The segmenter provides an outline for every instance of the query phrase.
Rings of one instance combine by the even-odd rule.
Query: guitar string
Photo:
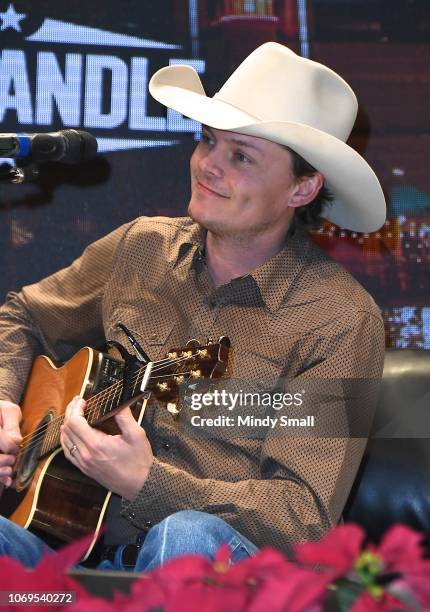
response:
[[[108,401],[120,399],[120,397],[116,398],[117,392],[122,390],[123,381],[119,381],[106,389],[100,392],[88,400],[89,405],[84,416],[93,416],[101,405],[107,405]],[[64,420],[64,415],[61,415],[40,428],[38,433],[35,437],[33,433],[26,436],[26,438],[32,437],[31,443],[37,443],[39,438],[44,435],[46,429],[51,428],[52,432],[45,442],[49,442],[49,438],[55,438],[55,434],[59,432],[59,423]],[[155,372],[161,370],[169,365],[173,365],[194,358],[208,348],[204,346],[191,356],[187,355],[175,360],[164,359],[159,361],[153,371]],[[141,367],[130,380],[130,384],[133,384],[133,394],[141,373],[143,378],[143,372],[145,368]],[[185,372],[177,372],[173,374],[167,373],[159,377],[151,376],[151,379],[178,376],[190,375],[190,371]],[[24,451],[30,445],[26,444],[21,447]],[[109,396],[106,400],[105,396]],[[102,403],[99,401],[103,399]]]
[[[87,400],[88,406],[84,413],[87,418],[92,417],[100,406],[105,405],[115,397],[118,391],[122,391],[123,381],[118,381]],[[45,430],[50,427],[52,428],[64,418],[64,414],[62,414],[38,429],[38,436],[34,436],[34,432],[25,436],[23,441],[29,438],[34,440],[43,435]],[[192,358],[187,356],[172,361],[165,360],[162,366],[158,365],[161,362],[157,362],[157,365],[152,371],[156,372],[170,365],[176,365],[181,362]],[[143,378],[143,371],[146,367],[142,367],[134,374],[130,380],[130,384],[133,384],[133,393],[141,373]],[[151,379],[185,375],[189,372],[180,372],[172,374],[167,373],[160,376],[150,376]],[[26,446],[21,447],[26,449]]]
[[[38,456],[42,456],[49,452],[59,445],[60,426],[64,421],[64,415],[62,415],[49,424],[54,423],[48,436],[41,446],[41,452]],[[100,417],[100,413],[98,413],[98,408],[105,406],[107,402],[103,402],[101,403],[96,403],[93,407],[90,405],[88,410],[84,411],[84,415],[88,423],[91,424],[91,419],[96,413]],[[116,399],[116,393],[114,393],[112,397],[107,401],[115,401],[116,405],[111,406],[110,410],[117,407],[120,402],[121,395],[120,393]],[[190,371],[178,372],[173,376],[190,376]],[[159,376],[151,376],[150,379],[154,380],[158,378],[162,379],[173,375],[166,374]],[[27,444],[28,449],[37,444],[38,440],[36,440],[36,444],[33,444],[33,440]],[[138,377],[134,382],[134,387],[139,380]],[[137,394],[133,400],[137,402]],[[41,433],[38,437],[40,440],[40,435],[45,435]],[[104,416],[105,412],[103,412],[102,416]]]
[[[51,438],[56,436],[54,434],[59,432],[59,426],[64,419],[64,414],[63,414],[49,422],[48,424],[41,427],[35,436],[31,438],[29,442],[21,446],[17,456],[22,455],[23,451],[30,449],[38,444],[39,440],[45,435],[45,429],[51,428],[53,431],[50,436]],[[181,372],[170,375],[166,374],[159,376],[151,376],[150,379],[164,378],[167,376],[183,376],[190,375],[190,370],[185,372]],[[88,417],[89,415],[93,416],[100,404],[99,404],[94,407],[89,406],[90,410],[84,411],[84,416]],[[25,437],[31,437],[31,434]],[[48,448],[47,451],[52,450]],[[137,383],[137,380],[133,382]],[[105,403],[104,401],[101,405]]]
[[[106,407],[109,402],[117,402],[120,398],[123,391],[123,381],[119,381],[98,394],[89,398],[88,402],[89,406],[85,414],[88,418],[94,416],[102,405]],[[207,352],[207,347],[203,346],[194,354],[183,356],[175,360],[169,360],[167,359],[156,362],[157,366],[153,368],[152,372],[156,372],[168,366],[175,365],[185,361],[194,359],[200,355],[205,349]],[[132,394],[134,395],[137,383],[143,381],[145,367],[141,367],[130,380],[130,384],[133,384]],[[190,375],[191,370],[184,372],[167,373],[161,376],[150,376],[150,379],[169,377],[176,377]],[[118,392],[120,392],[119,398],[116,397]],[[107,398],[102,396],[108,394]],[[101,416],[106,414],[105,410]]]
[[[123,385],[123,381],[119,381],[102,390],[87,400],[87,404],[91,406],[94,404],[96,409],[98,405],[97,401],[106,399],[106,396],[112,395],[112,391],[115,386],[116,389],[113,394]],[[153,368],[152,372],[156,372],[166,367],[180,363],[180,362],[191,358],[189,357],[182,357],[176,360],[170,360],[166,359],[156,362],[157,366]],[[135,386],[140,374],[146,367],[142,367],[136,372],[130,380],[130,383],[134,383]],[[47,428],[65,415],[60,415],[39,429]],[[22,442],[28,438],[33,437],[34,432],[25,436],[24,435]],[[182,373],[176,373],[174,374],[166,374],[163,376],[178,376]],[[150,376],[150,378],[159,378]],[[92,410],[88,411],[86,414]],[[108,397],[107,401],[109,401]]]
[[[118,391],[122,391],[123,381],[121,380],[88,399],[89,409],[85,415],[92,416],[102,404],[106,405],[109,401],[116,400],[116,395]],[[199,356],[203,350],[207,350],[206,347],[202,347],[195,354],[183,356],[174,360],[165,359],[157,362],[152,372],[156,372],[173,365],[177,365],[185,361],[194,359]],[[136,385],[140,378],[143,380],[145,368],[143,365],[131,378],[129,383],[134,385],[133,386],[132,394],[135,392]],[[150,379],[169,377],[182,376],[189,374],[190,370],[186,372],[181,372],[167,373],[161,376],[156,377],[151,375]],[[94,409],[91,411],[91,406]]]
[[[88,399],[88,409],[83,413],[87,418],[93,416],[102,405],[106,405],[109,401],[116,400],[117,391],[122,391],[123,381],[118,382],[105,389]],[[34,433],[24,436],[23,441],[31,437],[30,443],[21,444],[19,454],[37,444],[39,439],[45,434],[45,430],[49,428],[54,429],[55,434],[55,428],[59,425],[60,421],[64,421],[64,413],[38,429],[36,437]],[[186,356],[173,360],[166,359],[158,361],[156,367],[151,371],[155,372],[167,367],[196,357],[197,354],[190,356]],[[140,375],[143,377],[144,366],[136,372],[130,380],[130,384],[133,384],[133,394]],[[190,371],[171,374],[167,373],[160,376],[150,376],[150,380],[152,379],[188,375],[192,375]]]
[[[109,401],[115,401],[121,397],[116,397],[117,393],[123,391],[123,381],[119,381],[106,389],[88,399],[88,408],[85,414],[88,417],[92,417],[102,405],[107,405]],[[184,356],[175,360],[163,360],[164,364],[158,365],[162,362],[156,362],[157,366],[153,368],[152,372],[156,372],[168,366],[175,365],[188,360],[196,356],[197,355],[192,356]],[[133,388],[132,393],[134,394],[139,379],[143,380],[145,367],[141,367],[130,379],[130,384],[133,384]],[[151,376],[150,379],[179,376],[183,376],[189,373],[188,371],[186,372],[181,372],[169,373],[159,376]],[[104,416],[105,412],[101,415]]]

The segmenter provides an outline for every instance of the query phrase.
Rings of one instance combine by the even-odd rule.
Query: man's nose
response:
[[[205,152],[205,154],[199,159],[200,169],[205,173],[220,177],[224,174],[224,164],[221,151],[214,148]]]

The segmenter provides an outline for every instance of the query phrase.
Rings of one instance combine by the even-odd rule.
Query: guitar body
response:
[[[54,549],[66,543],[92,533],[95,535],[85,555],[82,560],[86,560],[92,551],[97,540],[111,493],[77,469],[66,459],[61,449],[57,449],[45,460],[39,463],[29,487],[18,495],[19,506],[8,518],[16,523],[38,535]]]
[[[28,454],[23,454],[17,466],[16,487],[18,493],[11,491],[8,503],[8,489],[3,493],[2,503],[18,505],[9,516],[10,521],[41,535],[53,548],[91,533],[95,534],[84,560],[88,557],[97,539],[111,493],[77,469],[65,457],[60,447],[35,464],[34,459]],[[51,421],[64,414],[68,403],[77,395],[87,399],[102,387],[102,372],[106,367],[106,361],[116,362],[104,354],[85,346],[60,368],[56,367],[49,358],[40,355],[34,362],[22,406],[23,417],[21,427],[23,437],[30,436],[36,449],[38,440],[42,442],[43,438],[37,431],[44,419]],[[118,361],[117,373],[123,370]]]
[[[16,489],[4,489],[0,499],[0,512],[17,524],[41,536],[53,549],[85,535],[94,534],[83,560],[87,560],[93,550],[98,537],[111,493],[78,470],[63,454],[60,442],[61,427],[68,403],[77,395],[87,400],[84,416],[89,424],[109,434],[120,433],[113,416],[126,406],[130,406],[134,418],[140,425],[144,414],[148,393],[153,393],[176,419],[179,413],[178,402],[179,386],[189,379],[217,378],[223,375],[227,368],[230,343],[227,337],[222,337],[217,344],[210,341],[204,346],[193,340],[183,349],[175,349],[168,353],[167,358],[148,364],[137,362],[120,346],[114,347],[115,354],[106,354],[85,346],[62,366],[58,368],[48,357],[40,356],[34,361],[22,405],[21,431],[23,438],[17,457],[14,477]]]

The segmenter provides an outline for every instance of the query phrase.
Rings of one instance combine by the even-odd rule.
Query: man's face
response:
[[[267,232],[276,227],[277,232],[282,231],[286,233],[295,209],[288,206],[295,184],[291,167],[291,155],[286,149],[277,144],[264,139],[227,131],[203,127],[201,139],[190,160],[191,180],[191,197],[188,210],[190,216],[201,225],[215,234],[245,239]]]

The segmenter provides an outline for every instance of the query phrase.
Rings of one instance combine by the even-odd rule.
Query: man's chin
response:
[[[191,200],[188,207],[188,214],[191,219],[205,228],[208,221],[210,224],[210,218],[208,219],[207,211],[203,210]]]
[[[221,234],[228,233],[228,228],[226,224],[221,220],[217,220],[212,218],[208,215],[203,213],[205,211],[200,211],[190,203],[188,210],[188,214],[191,219],[197,223],[203,228],[215,234]]]

